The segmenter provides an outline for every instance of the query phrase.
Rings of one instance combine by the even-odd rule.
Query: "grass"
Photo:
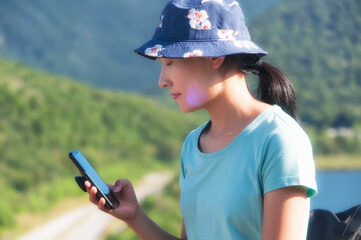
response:
[[[20,213],[16,214],[15,218],[17,222],[17,224],[22,227],[9,231],[5,231],[0,233],[0,239],[15,239],[19,236],[34,228],[43,224],[52,219],[62,214],[68,210],[81,206],[85,204],[89,203],[87,196],[83,195],[84,196],[74,197],[68,198],[62,201],[57,203],[51,210],[45,212],[27,213]]]
[[[49,209],[47,208],[42,211],[19,213],[15,214],[15,216],[17,227],[13,229],[0,231],[0,239],[14,239],[32,229],[43,224],[48,221],[66,212],[67,211],[89,203],[88,196],[79,189],[78,188],[72,176],[66,176],[66,180],[58,180],[69,186],[75,191],[78,192],[78,195],[69,197],[55,202],[53,207]],[[178,169],[176,161],[172,161],[165,163],[150,160],[144,162],[142,167],[140,168],[138,164],[133,164],[121,162],[113,164],[110,166],[104,166],[97,171],[103,178],[105,182],[114,183],[115,180],[119,178],[127,178],[135,183],[145,175],[150,172],[160,172]],[[58,189],[57,184],[53,186]]]
[[[315,157],[316,169],[319,170],[345,170],[343,169],[350,170],[357,170],[361,169],[361,156],[359,155],[338,155],[326,156],[322,155],[324,156],[317,156]]]

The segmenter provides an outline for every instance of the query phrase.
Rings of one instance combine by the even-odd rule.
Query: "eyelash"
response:
[[[173,61],[166,63],[166,66],[171,66],[173,62]]]

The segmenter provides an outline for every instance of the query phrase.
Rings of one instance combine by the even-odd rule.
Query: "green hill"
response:
[[[148,4],[143,1],[137,0],[127,1],[109,0],[105,2],[100,0],[80,0],[74,1],[66,0],[58,1],[36,0],[29,1],[15,0],[2,0],[0,10],[0,56],[16,60],[30,66],[64,75],[102,87],[128,90],[145,93],[153,91],[153,82],[157,80],[159,72],[159,66],[134,54],[133,50],[152,37],[163,8],[169,0],[163,0]],[[265,2],[261,0],[254,0],[250,1],[240,1],[250,19],[280,0],[269,0]]]
[[[1,2],[0,13],[0,55],[12,59],[16,59],[30,66],[73,77],[96,86],[134,91],[150,94],[159,94],[158,90],[153,87],[159,73],[159,65],[133,54],[133,49],[137,47],[152,35],[162,9],[167,0],[163,0],[145,7],[142,1],[135,0],[131,3],[112,0],[105,2],[99,0],[89,1],[82,0],[76,1],[54,1],[34,0],[29,2],[18,0],[6,0]],[[334,0],[300,1],[293,0],[251,1],[240,1],[246,15],[253,39],[271,53],[266,59],[285,70],[294,82],[296,87],[300,114],[303,121],[319,128],[344,126],[349,127],[361,122],[361,94],[360,96],[361,78],[361,35],[359,30],[361,26],[361,3],[357,0],[338,1]]]
[[[176,110],[172,110],[151,99],[133,94],[98,90],[83,84],[75,83],[65,78],[33,71],[20,65],[0,60],[0,187],[2,192],[0,202],[0,228],[14,226],[14,213],[25,211],[37,211],[46,209],[59,199],[72,195],[82,194],[75,184],[73,176],[78,173],[67,157],[68,152],[77,149],[81,150],[94,164],[106,181],[114,181],[118,178],[136,179],[148,172],[176,164],[181,145],[187,133],[201,123],[197,115],[186,115]]]
[[[285,70],[295,84],[298,101],[298,107],[303,121],[321,128],[329,126],[339,127],[344,126],[348,127],[361,123],[361,31],[361,2],[357,0],[345,0],[341,1],[331,0],[303,1],[285,0],[274,8],[252,22],[250,27],[253,38],[271,54],[266,59]]]
[[[159,4],[149,4],[144,8],[144,1],[134,0],[132,2],[111,0],[106,2],[97,0],[89,1],[84,0],[74,1],[67,0],[58,1],[35,0],[27,2],[16,0],[5,0],[1,2],[0,13],[0,56],[21,62],[29,66],[68,76],[75,79],[87,82],[97,86],[142,92],[149,88],[157,77],[158,69],[156,65],[143,67],[146,60],[134,55],[133,50],[152,34],[153,30],[146,23],[152,23],[157,24],[162,6],[167,0],[159,1]],[[155,76],[144,80],[141,85],[138,81],[146,76]]]

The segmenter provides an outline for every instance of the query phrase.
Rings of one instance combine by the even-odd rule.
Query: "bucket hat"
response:
[[[216,57],[234,54],[252,54],[261,57],[268,54],[261,48],[252,41],[248,30],[246,26],[244,16],[238,2],[234,0],[173,0],[168,3],[164,9],[157,27],[152,39],[134,51],[143,56],[151,59],[162,58],[185,58],[202,56],[205,57]]]

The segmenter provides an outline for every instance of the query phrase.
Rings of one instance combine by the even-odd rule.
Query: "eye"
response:
[[[166,66],[171,66],[173,62],[174,61],[170,61],[166,63]]]

